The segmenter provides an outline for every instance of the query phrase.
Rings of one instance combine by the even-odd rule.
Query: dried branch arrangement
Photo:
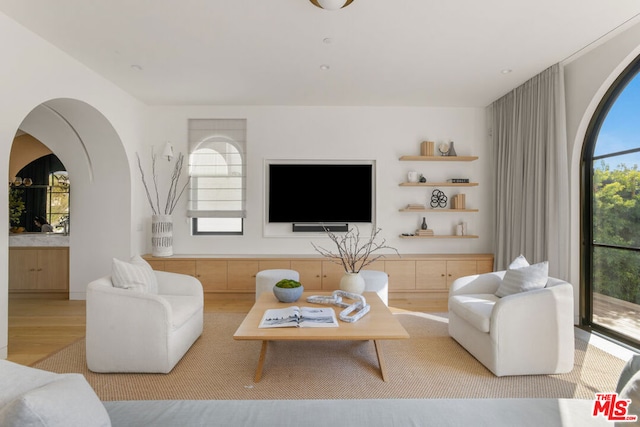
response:
[[[357,273],[366,266],[384,256],[384,254],[373,254],[381,250],[392,250],[399,254],[396,248],[387,245],[385,238],[379,243],[375,243],[382,228],[372,229],[371,233],[367,240],[361,239],[360,230],[356,227],[351,229],[343,235],[338,235],[325,228],[328,237],[333,241],[337,248],[337,253],[330,251],[311,242],[315,250],[332,262],[343,266],[346,273]]]
[[[139,155],[136,153],[139,168],[142,180],[150,206],[154,215],[168,215],[172,214],[179,200],[187,186],[189,181],[187,181],[178,192],[179,184],[184,161],[184,157],[182,153],[177,156],[175,165],[172,174],[166,201],[163,213],[160,209],[160,198],[158,188],[156,169],[156,165],[157,155],[152,151],[152,173],[153,185],[155,192],[155,204],[145,178],[144,172]]]

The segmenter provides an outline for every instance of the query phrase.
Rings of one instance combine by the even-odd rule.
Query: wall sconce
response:
[[[166,159],[170,162],[173,157],[173,148],[170,142],[166,142],[162,155],[163,156],[168,158]]]
[[[320,8],[327,10],[338,10],[351,4],[353,0],[310,0],[312,4]]]

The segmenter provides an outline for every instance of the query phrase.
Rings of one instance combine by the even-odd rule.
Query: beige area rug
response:
[[[410,334],[411,339],[382,342],[389,381],[382,382],[373,343],[368,341],[350,342],[278,342],[270,344],[261,381],[255,384],[253,380],[261,343],[250,341],[234,341],[232,336],[245,315],[235,313],[206,313],[204,332],[170,374],[96,374],[87,370],[83,338],[33,366],[38,368],[60,373],[74,372],[84,374],[102,400],[134,400],[289,399],[431,398],[576,398],[593,399],[596,392],[613,392],[624,361],[580,340],[576,340],[575,368],[570,374],[536,376],[496,377],[447,335],[446,317],[421,313],[395,314]]]

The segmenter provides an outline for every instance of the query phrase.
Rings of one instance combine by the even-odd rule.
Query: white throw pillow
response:
[[[111,426],[110,418],[104,406],[82,374],[59,374],[59,379],[28,391],[20,395],[0,409],[0,425],[5,426],[90,427],[106,427]]]
[[[507,270],[501,283],[495,295],[501,297],[537,289],[541,289],[545,287],[548,280],[548,261],[516,269]]]
[[[522,254],[520,255],[514,259],[508,267],[508,269],[516,269],[529,266],[530,264]]]
[[[112,265],[112,282],[114,287],[122,288],[144,293],[148,292],[157,294],[157,281],[154,272],[148,264],[146,265],[136,264],[123,261],[114,258]]]
[[[154,294],[158,294],[158,285],[157,278],[150,264],[139,255],[135,255],[130,259],[131,264],[143,267],[145,269],[148,280],[148,292]]]

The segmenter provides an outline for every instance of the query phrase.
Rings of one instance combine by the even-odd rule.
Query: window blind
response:
[[[246,119],[189,119],[189,176],[190,174],[188,216],[194,218],[244,218],[246,214],[245,206],[246,194],[246,164],[245,160],[246,140]]]

